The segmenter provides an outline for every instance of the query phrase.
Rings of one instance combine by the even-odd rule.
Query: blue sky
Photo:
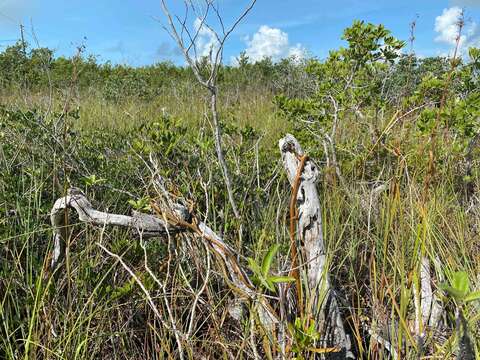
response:
[[[275,59],[290,55],[302,56],[311,55],[324,58],[330,49],[337,48],[343,44],[341,39],[342,30],[357,19],[384,24],[398,38],[407,40],[409,36],[409,25],[415,18],[417,22],[415,48],[416,53],[422,56],[445,54],[451,49],[455,34],[454,23],[460,9],[465,9],[467,23],[462,40],[463,46],[480,45],[480,0],[406,0],[398,1],[376,0],[257,0],[257,4],[231,36],[225,48],[225,62],[229,62],[243,50],[255,60],[269,55]],[[31,43],[35,43],[34,34],[40,45],[55,49],[58,55],[71,55],[78,44],[85,44],[87,53],[97,54],[100,60],[133,65],[142,65],[167,60],[182,64],[183,60],[175,46],[161,25],[166,23],[158,0],[0,0],[0,47],[6,46],[19,36],[19,24],[24,23],[26,30],[26,38]],[[249,0],[217,0],[226,23],[230,23]],[[184,11],[181,0],[169,0],[172,13],[182,15]],[[202,31],[202,48],[213,42],[208,31]],[[188,22],[192,27],[196,18],[191,17]]]

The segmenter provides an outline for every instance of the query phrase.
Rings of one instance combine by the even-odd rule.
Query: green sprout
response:
[[[252,279],[256,285],[263,287],[267,289],[272,292],[276,292],[275,284],[291,282],[295,281],[294,277],[286,276],[279,276],[270,274],[270,270],[272,263],[274,257],[278,251],[280,246],[278,243],[270,247],[267,253],[263,259],[261,266],[257,264],[253,258],[248,258],[248,264],[249,268],[253,271],[254,275]]]

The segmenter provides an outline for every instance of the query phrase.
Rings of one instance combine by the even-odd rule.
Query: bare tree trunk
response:
[[[323,237],[321,208],[316,185],[318,174],[318,169],[312,161],[306,160],[304,166],[303,172],[300,178],[299,190],[297,194],[298,218],[297,238],[303,257],[303,262],[299,264],[300,268],[306,267],[307,289],[306,317],[311,316],[318,322],[317,326],[327,331],[322,341],[331,343],[342,348],[343,354],[346,358],[354,358],[351,349],[350,339],[345,331],[339,307],[333,291],[331,287],[328,273],[327,256]],[[301,159],[305,155],[298,141],[292,135],[288,134],[278,142],[288,179],[294,188],[297,172]]]
[[[240,215],[235,202],[231,183],[231,179],[225,159],[222,146],[222,142],[221,131],[218,117],[217,104],[217,91],[216,87],[210,88],[211,94],[211,110],[214,129],[215,148],[216,148],[217,155],[221,168],[227,190],[229,201],[232,207],[232,210],[235,216],[235,218],[240,219]]]
[[[69,188],[65,197],[60,198],[55,202],[50,214],[51,222],[54,229],[54,248],[51,261],[51,269],[54,270],[62,259],[64,255],[64,245],[69,235],[68,209],[72,209],[76,211],[80,221],[102,226],[110,225],[130,228],[136,230],[145,238],[157,236],[167,236],[168,233],[174,233],[179,232],[182,228],[172,226],[156,216],[140,213],[134,211],[132,216],[113,214],[95,210],[81,190],[77,188]],[[177,216],[186,220],[188,217],[188,211],[179,207],[176,213]]]
[[[432,288],[432,279],[430,267],[430,259],[426,256],[421,257],[420,272],[420,281],[419,283],[420,289],[419,293],[414,285],[413,289],[415,312],[415,332],[419,349],[422,349],[425,343],[427,331],[425,331],[427,327],[433,330],[433,332],[440,330],[442,325],[441,321],[444,310],[442,302],[434,292]]]

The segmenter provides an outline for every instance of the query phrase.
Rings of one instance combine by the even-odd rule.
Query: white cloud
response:
[[[306,54],[306,50],[301,44],[297,44],[294,46],[289,48],[288,53],[288,57],[292,57],[296,59],[300,60],[304,58]]]
[[[442,15],[436,17],[435,22],[435,31],[439,34],[434,41],[446,43],[451,45],[455,45],[457,37],[459,32],[458,23],[462,15],[462,8],[455,6],[447,9],[444,9]],[[462,44],[466,39],[466,35],[461,35],[460,44]]]
[[[196,18],[194,22],[194,27],[195,31],[198,31],[198,36],[196,40],[196,45],[195,43],[196,48],[197,56],[200,57],[210,56],[210,54],[215,55],[219,47],[219,43],[213,31],[202,23],[201,19]]]
[[[277,28],[272,28],[266,25],[262,25],[256,33],[251,37],[244,38],[247,44],[246,54],[252,62],[258,61],[268,57],[275,61],[281,60],[282,58],[293,57],[300,59],[305,58],[305,50],[303,46],[299,44],[292,46],[289,44],[288,34]]]
[[[442,15],[436,17],[434,30],[439,34],[435,39],[435,41],[447,44],[455,47],[459,31],[459,21],[462,20],[462,15],[463,11],[459,6],[454,6],[443,10]],[[459,48],[462,50],[470,46],[474,46],[477,42],[477,24],[473,21],[472,21],[465,24],[459,40]]]

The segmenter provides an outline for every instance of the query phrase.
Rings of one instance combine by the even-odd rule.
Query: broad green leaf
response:
[[[262,262],[262,273],[264,277],[267,277],[272,263],[274,257],[278,250],[280,246],[279,244],[274,244],[276,245],[271,246],[264,258]]]
[[[314,335],[315,333],[315,322],[312,320],[310,320],[310,322],[307,333],[310,335]]]
[[[463,300],[465,294],[457,289],[445,284],[441,284],[443,285],[440,285],[440,288],[445,291],[451,296],[455,298],[457,300]]]
[[[480,291],[476,291],[468,294],[465,298],[465,302],[475,301],[476,300],[480,300]]]
[[[248,267],[254,272],[255,276],[255,278],[259,281],[262,286],[271,291],[275,291],[275,288],[272,282],[270,284],[267,278],[263,276],[262,271],[259,265],[257,264],[253,258],[249,258],[247,259],[248,263]]]
[[[295,320],[295,327],[299,329],[303,327],[302,326],[301,318],[297,317]]]
[[[451,284],[453,288],[454,288],[463,294],[462,297],[464,297],[470,291],[469,288],[469,282],[467,273],[463,271],[458,271],[460,272],[456,272],[453,274],[453,278]]]
[[[270,276],[269,279],[271,282],[276,283],[284,283],[291,282],[295,281],[295,278],[290,276]]]

